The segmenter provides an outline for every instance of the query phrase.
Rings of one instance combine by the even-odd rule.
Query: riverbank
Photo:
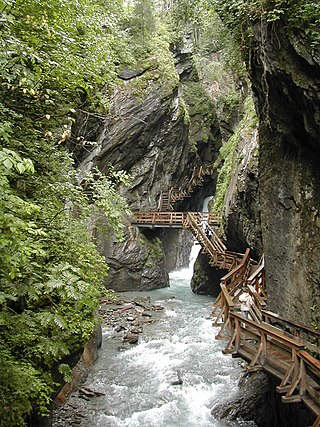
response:
[[[132,299],[126,299],[122,297],[117,297],[114,299],[101,299],[99,312],[105,337],[113,341],[111,347],[117,347],[118,351],[124,351],[132,345],[137,344],[145,326],[155,322],[159,319],[159,314],[163,309],[162,305],[152,303],[150,297],[146,296],[137,297]],[[67,401],[63,398],[58,398],[56,401],[57,408],[53,411],[53,427],[67,427],[84,423],[87,417],[86,410],[86,402],[104,396],[105,394],[85,386],[81,386],[84,382],[86,378],[82,377],[77,384],[78,386],[76,390],[69,394]]]
[[[117,302],[104,302],[101,307],[103,338],[102,348],[99,352],[99,357],[82,388],[72,395],[66,406],[56,413],[54,427],[64,427],[76,425],[82,427],[169,427],[193,426],[202,427],[221,427],[227,425],[211,414],[211,408],[232,398],[238,391],[238,379],[242,373],[241,362],[223,354],[221,350],[225,344],[214,339],[215,334],[210,317],[212,306],[212,297],[193,294],[190,290],[190,280],[181,275],[171,278],[171,287],[142,293],[130,292],[122,294]],[[246,422],[231,422],[227,426],[248,426],[253,424]],[[136,343],[129,343],[130,334],[139,336]]]

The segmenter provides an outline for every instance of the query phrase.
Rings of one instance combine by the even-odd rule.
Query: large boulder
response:
[[[219,269],[212,267],[209,263],[209,258],[207,254],[201,254],[200,252],[194,265],[194,269],[192,278],[191,283],[191,288],[194,293],[199,294],[211,295],[215,297],[220,293],[220,281],[223,276],[229,272],[224,269]]]

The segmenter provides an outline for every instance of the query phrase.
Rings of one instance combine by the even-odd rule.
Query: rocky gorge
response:
[[[306,427],[319,425],[319,238],[319,131],[320,3],[312,0],[69,0],[25,1],[3,0],[1,5],[0,104],[0,427],[50,426],[53,401],[71,408],[74,390],[80,386],[81,409],[62,422],[89,427],[104,425],[127,427],[147,425],[247,426]],[[240,293],[247,284],[254,301],[248,318],[241,314]],[[243,360],[250,361],[245,369],[252,372],[242,380]],[[151,300],[139,300],[144,292]],[[318,418],[310,420],[308,409]]]
[[[124,84],[114,91],[110,114],[98,123],[86,127],[85,137],[98,141],[96,147],[88,154],[74,150],[77,166],[81,172],[97,167],[105,174],[112,163],[117,170],[123,170],[130,175],[130,185],[121,190],[132,211],[156,210],[161,191],[182,185],[185,178],[190,176],[195,166],[213,164],[212,175],[189,197],[175,205],[176,210],[199,210],[204,197],[211,195],[216,199],[212,206],[217,206],[220,187],[224,185],[222,212],[224,216],[223,238],[229,249],[242,253],[248,246],[256,260],[265,255],[269,308],[294,320],[298,313],[302,322],[313,327],[319,327],[319,281],[317,265],[320,248],[318,216],[319,202],[318,146],[319,142],[319,50],[308,51],[306,40],[293,34],[288,37],[285,20],[281,20],[274,26],[265,21],[253,27],[254,35],[248,62],[250,85],[235,81],[232,89],[242,87],[234,103],[229,103],[226,95],[223,102],[213,83],[204,85],[193,61],[194,49],[190,36],[171,48],[175,70],[170,80],[165,83],[159,80],[157,65],[153,64],[143,70],[121,70],[117,76]],[[180,232],[153,229],[142,231],[132,227],[128,216],[124,244],[97,236],[101,252],[106,256],[110,268],[106,286],[119,291],[148,290],[168,286],[168,271],[187,264],[187,255],[180,248],[191,248],[191,242]],[[302,425],[300,409],[290,408],[293,412],[279,420],[273,415],[267,423],[259,410],[267,400],[277,414],[279,402],[271,393],[270,379],[262,374],[244,383],[244,388],[253,390],[249,398],[251,409],[245,409],[260,426],[292,426],[292,413],[297,417],[297,426]],[[217,295],[219,291],[219,280],[226,273],[207,266],[206,255],[200,254],[196,263],[191,286],[194,292]],[[237,418],[246,405],[245,398],[215,413],[230,420]],[[79,116],[76,134],[84,133]],[[225,179],[219,182],[219,174],[226,166]],[[222,155],[220,149],[229,145],[230,153]],[[257,383],[262,388],[256,402],[251,396],[257,396]],[[137,336],[133,333],[129,339],[135,340]],[[252,96],[256,109],[256,115],[252,102]]]

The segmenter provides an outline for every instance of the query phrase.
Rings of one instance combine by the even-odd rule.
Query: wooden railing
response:
[[[252,269],[252,272],[250,276],[247,280],[247,284],[253,287],[257,293],[261,296],[263,296],[264,300],[266,300],[266,293],[265,278],[264,257],[263,255],[259,263],[256,267]]]
[[[270,325],[264,322],[259,323],[246,318],[234,310],[234,305],[231,305],[228,312],[229,318],[228,326],[229,330],[229,340],[223,352],[237,354],[248,361],[247,371],[253,371],[262,369],[280,379],[281,383],[276,389],[279,393],[285,394],[282,398],[283,402],[287,403],[304,402],[317,417],[320,415],[320,362],[305,351],[305,343],[296,337],[287,334],[281,330]],[[316,419],[314,426],[318,425]]]
[[[233,301],[232,302],[232,306],[235,306],[236,297],[242,288],[245,284],[245,280],[249,273],[250,269],[250,251],[251,250],[247,249],[241,260],[227,275],[223,276],[220,282],[221,292],[218,296],[213,307],[212,315],[213,317],[217,313],[214,325],[216,325],[220,322],[222,318],[225,319],[219,332],[216,338],[221,338],[223,333],[225,329],[228,325],[229,319],[228,315],[229,309],[229,300]],[[226,299],[226,295],[228,295],[228,300]]]
[[[188,212],[184,222],[184,228],[190,228],[195,236],[199,243],[203,243],[204,245],[208,247],[208,251],[211,252],[211,250],[214,252],[226,252],[226,247],[222,241],[217,235],[211,228],[209,230],[209,225],[213,223],[209,221],[211,212],[208,217],[202,213],[196,213]],[[211,234],[211,238],[208,237],[208,230]],[[219,215],[218,213],[214,215]]]
[[[212,314],[215,318],[213,326],[221,326],[215,338],[228,340],[224,352],[237,354],[248,361],[247,371],[262,369],[280,379],[280,385],[276,390],[285,395],[281,398],[285,402],[304,402],[317,417],[313,425],[315,427],[320,425],[320,361],[315,357],[319,357],[319,347],[310,343],[312,337],[314,341],[319,339],[320,333],[295,322],[290,321],[266,309],[264,281],[255,279],[261,275],[263,260],[257,266],[251,264],[248,250],[240,264],[221,279],[221,291],[215,302]],[[255,301],[250,310],[250,319],[240,315],[239,296],[245,286]],[[282,329],[273,325],[281,323]],[[303,337],[307,337],[306,341]]]
[[[186,222],[188,217],[188,212],[171,212],[148,211],[144,212],[135,212],[131,222],[138,226],[158,226],[160,227],[165,226],[169,226],[181,228],[185,227]],[[219,227],[221,223],[221,214],[212,212],[195,212],[191,213],[198,223],[202,221],[206,221],[209,226],[215,227]]]
[[[320,334],[319,330],[315,330],[305,326],[297,322],[292,321],[287,319],[280,315],[272,312],[262,308],[262,317],[264,321],[272,325],[275,325],[280,328],[286,331],[292,335],[304,340],[306,347],[310,353],[314,354],[320,360]]]
[[[165,191],[162,191],[159,198],[158,207],[158,211],[163,211],[167,210],[169,211],[173,210],[173,204],[178,201],[180,201],[187,197],[190,197],[195,188],[199,186],[203,183],[204,176],[212,174],[213,170],[213,165],[208,165],[206,166],[199,166],[194,168],[191,178],[189,179],[186,177],[180,187],[172,187]]]
[[[235,253],[236,252],[226,251],[226,247],[222,241],[217,235],[212,227],[218,227],[221,223],[221,214],[212,212],[157,212],[159,211],[147,212],[136,212],[131,222],[138,227],[165,227],[186,228],[191,230],[196,240],[201,244],[203,252],[208,254],[209,258],[209,264],[218,268],[230,270],[242,262],[243,254]],[[209,227],[212,236],[209,238],[206,231]]]

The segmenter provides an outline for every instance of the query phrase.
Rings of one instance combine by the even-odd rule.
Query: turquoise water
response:
[[[104,338],[98,361],[94,367],[85,385],[94,390],[104,393],[103,397],[95,398],[85,403],[86,416],[78,425],[85,427],[92,426],[109,427],[181,427],[192,426],[197,427],[248,426],[253,424],[247,423],[224,423],[213,418],[210,411],[214,405],[228,399],[238,391],[238,379],[242,371],[238,360],[222,354],[223,343],[214,339],[215,330],[209,317],[212,305],[212,297],[193,294],[190,289],[190,271],[185,270],[171,274],[170,287],[143,293],[123,293],[125,300],[144,295],[151,297],[152,303],[162,304],[164,310],[155,314],[158,320],[154,324],[146,325],[137,345],[129,346],[123,350],[114,339],[115,333],[110,327],[105,327],[103,331]],[[171,385],[180,375],[182,381],[182,385]]]

